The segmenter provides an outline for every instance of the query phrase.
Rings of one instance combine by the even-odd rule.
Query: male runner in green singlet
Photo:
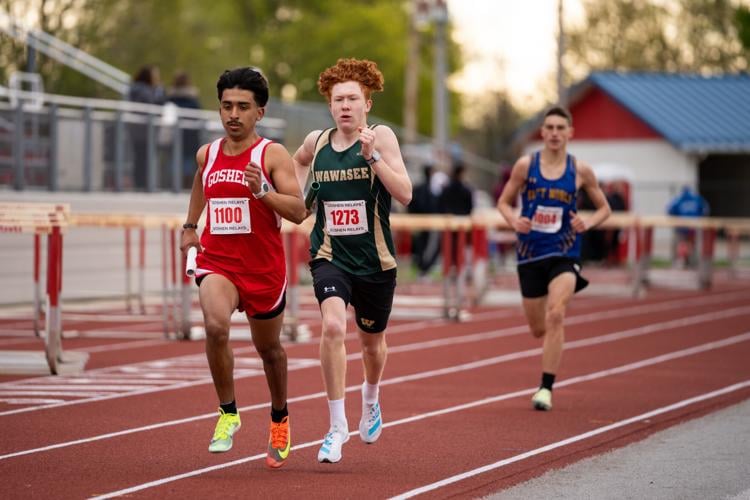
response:
[[[382,418],[378,395],[387,352],[384,332],[390,315],[396,283],[396,259],[389,218],[392,197],[406,206],[411,200],[412,188],[394,132],[387,126],[367,126],[367,114],[372,107],[371,94],[383,90],[383,76],[373,61],[341,58],[338,63],[319,74],[318,89],[327,99],[336,128],[309,133],[293,157],[302,186],[310,173],[320,185],[315,212],[316,221],[311,236],[311,268],[316,296],[322,313],[321,362],[330,413],[330,427],[318,454],[318,461],[325,463],[337,463],[342,457],[342,445],[350,437],[344,408],[346,361],[344,341],[347,329],[346,308],[350,302],[354,309],[362,350],[365,378],[362,388],[362,415],[359,426],[360,438],[367,443],[376,442],[382,430]]]

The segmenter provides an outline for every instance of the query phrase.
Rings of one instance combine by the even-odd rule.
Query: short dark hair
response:
[[[225,70],[217,82],[218,99],[221,101],[224,90],[234,88],[251,91],[253,93],[255,102],[259,107],[263,107],[267,104],[269,96],[268,82],[261,72],[251,67],[243,67],[230,70]]]
[[[569,125],[572,125],[572,117],[570,113],[567,109],[563,107],[558,105],[554,105],[546,110],[543,117],[543,120],[549,116],[553,116],[553,115],[562,117],[567,120]]]
[[[154,76],[154,71],[156,68],[156,66],[148,64],[143,66],[137,71],[133,77],[133,81],[138,82],[144,83],[148,85],[155,85]]]

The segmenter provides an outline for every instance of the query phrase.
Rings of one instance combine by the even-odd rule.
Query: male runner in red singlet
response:
[[[262,360],[271,395],[271,421],[266,463],[271,467],[280,467],[287,458],[291,446],[287,405],[287,357],[280,341],[286,290],[286,266],[280,231],[282,217],[299,224],[307,215],[290,156],[284,147],[259,136],[255,124],[263,118],[268,97],[268,84],[263,75],[250,67],[223,72],[217,83],[221,119],[227,136],[199,148],[196,157],[198,167],[194,180],[181,245],[183,252],[193,245],[200,250],[197,259],[196,278],[206,331],[206,353],[220,405],[218,422],[209,447],[209,452],[226,452],[232,447],[233,434],[240,428],[240,419],[235,400],[233,373],[233,354],[229,344],[230,319],[234,310],[244,311],[249,321],[253,343]],[[205,225],[200,241],[197,234],[198,222],[206,205],[208,206]]]
[[[496,205],[507,222],[517,233],[517,265],[524,311],[533,336],[543,339],[542,370],[541,386],[532,397],[532,405],[536,410],[549,411],[552,406],[552,386],[561,363],[564,339],[563,324],[567,307],[574,294],[589,284],[580,274],[580,234],[602,223],[610,214],[610,207],[596,179],[592,167],[567,153],[567,145],[573,134],[572,119],[567,109],[555,106],[545,112],[541,132],[544,145],[541,151],[518,159]],[[579,189],[584,189],[595,206],[595,211],[588,216],[578,215],[576,207],[576,195]],[[512,205],[520,192],[522,196],[521,212],[517,214]]]

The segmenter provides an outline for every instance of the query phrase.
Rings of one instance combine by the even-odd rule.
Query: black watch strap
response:
[[[182,225],[183,229],[193,229],[197,230],[198,226],[197,224],[190,223],[186,223]]]

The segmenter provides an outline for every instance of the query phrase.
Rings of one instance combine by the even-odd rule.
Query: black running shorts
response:
[[[538,298],[548,295],[548,285],[554,278],[563,273],[568,272],[574,273],[576,277],[575,293],[585,288],[589,282],[581,276],[581,264],[575,259],[564,257],[550,257],[540,260],[522,264],[517,266],[518,273],[522,296],[526,298]]]
[[[310,266],[316,298],[320,304],[326,299],[334,296],[339,297],[347,304],[351,303],[354,308],[357,325],[363,331],[369,333],[379,333],[385,330],[391,313],[396,283],[396,269],[379,272],[363,276],[354,275],[340,269],[325,259],[316,259],[311,262]]]

